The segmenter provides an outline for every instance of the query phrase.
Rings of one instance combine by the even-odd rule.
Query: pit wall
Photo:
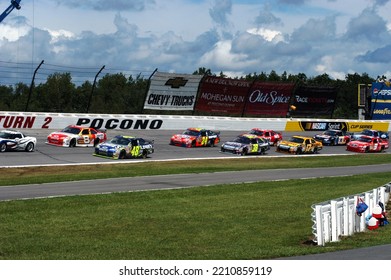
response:
[[[10,112],[0,111],[0,129],[13,129],[17,130],[38,129],[59,130],[71,124],[94,127],[99,129],[114,130],[181,130],[191,127],[200,127],[213,130],[225,131],[245,131],[254,128],[272,129],[278,131],[320,131],[328,129],[340,129],[352,132],[356,132],[366,129],[372,129],[384,131],[390,131],[390,124],[391,120],[375,121],[350,120],[328,119],[300,119],[278,118],[246,118],[224,117],[198,116],[142,115],[78,114],[33,112]]]

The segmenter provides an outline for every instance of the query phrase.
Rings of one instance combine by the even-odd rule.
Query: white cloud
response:
[[[282,33],[280,31],[263,28],[252,28],[246,31],[250,33],[251,34],[258,35],[270,42],[273,41],[277,42],[282,41],[283,41]]]
[[[7,55],[7,59],[16,62],[32,61],[37,65],[42,59],[51,64],[99,68],[104,64],[107,68],[143,71],[151,71],[157,68],[161,71],[174,71],[180,73],[192,73],[200,67],[208,68],[217,73],[223,72],[232,75],[275,71],[280,74],[286,71],[291,74],[304,73],[309,77],[327,72],[331,77],[339,78],[354,71],[376,77],[389,72],[391,41],[391,1],[347,0],[341,1],[319,0],[315,1],[303,0],[292,1],[272,0],[264,1],[216,0],[211,1],[179,0],[95,1],[37,0],[21,3],[22,9],[12,13],[0,25],[0,52]],[[110,3],[110,9],[104,8]]]

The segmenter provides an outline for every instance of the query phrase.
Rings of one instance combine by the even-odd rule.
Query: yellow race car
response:
[[[310,137],[300,136],[293,136],[288,140],[284,140],[279,142],[276,147],[276,151],[279,152],[286,152],[294,154],[299,154],[310,153],[314,154],[316,153],[323,148],[323,144],[320,142]]]

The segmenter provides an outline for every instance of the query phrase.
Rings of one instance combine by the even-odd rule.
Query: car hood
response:
[[[353,146],[363,146],[370,145],[370,143],[359,141],[353,140],[355,141],[350,141],[348,144],[348,145]]]
[[[196,137],[194,136],[182,134],[176,134],[171,137],[174,139],[196,139]]]
[[[332,137],[329,135],[319,134],[314,136],[317,138],[326,139],[328,139]]]
[[[282,141],[278,144],[281,145],[296,146],[298,146],[303,145],[298,143],[287,141]]]
[[[78,135],[69,133],[62,132],[54,132],[49,135],[50,137],[59,138],[74,137]]]
[[[98,148],[101,149],[115,149],[123,147],[126,147],[126,145],[115,144],[109,143],[102,143],[98,145]]]
[[[226,146],[239,147],[246,145],[245,144],[237,142],[229,141],[226,142],[222,145]]]

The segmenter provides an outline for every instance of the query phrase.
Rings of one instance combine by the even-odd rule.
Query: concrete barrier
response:
[[[272,129],[278,131],[323,131],[327,129],[340,129],[353,132],[360,131],[364,129],[373,129],[385,131],[390,131],[390,121],[335,120],[321,119],[296,119],[274,118],[249,118],[229,117],[195,116],[159,115],[140,115],[104,114],[82,114],[60,113],[28,112],[8,112],[0,111],[0,129],[41,129],[56,130],[61,129],[71,124],[89,126],[102,129],[113,130],[117,129],[126,130],[173,130],[184,129],[190,127],[200,127],[215,130],[220,130],[245,131],[254,128]]]

